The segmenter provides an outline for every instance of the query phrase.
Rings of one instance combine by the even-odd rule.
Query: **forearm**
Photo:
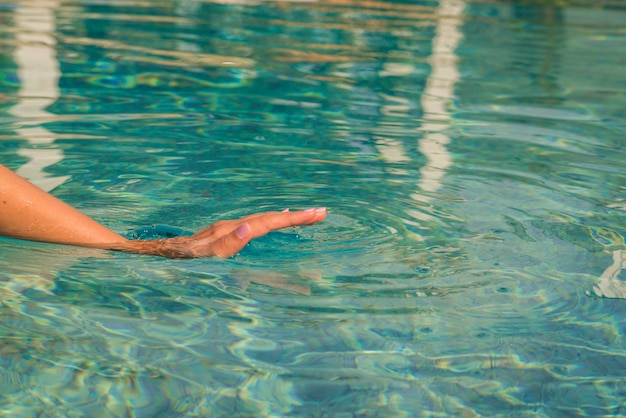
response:
[[[27,240],[80,246],[107,249],[114,244],[119,245],[129,241],[125,238],[95,221],[84,214],[25,180],[0,164],[0,235]]]

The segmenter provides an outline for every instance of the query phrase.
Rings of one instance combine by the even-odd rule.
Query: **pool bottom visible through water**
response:
[[[287,228],[254,240],[233,258],[178,260],[0,238],[0,413],[12,416],[99,417],[206,417],[625,416],[626,201],[625,82],[623,72],[625,8],[614,2],[368,2],[222,2],[200,1],[49,1],[36,3],[8,2],[0,10],[0,162],[113,230],[134,239],[188,235],[212,223],[260,212],[327,207],[328,218],[314,226]]]

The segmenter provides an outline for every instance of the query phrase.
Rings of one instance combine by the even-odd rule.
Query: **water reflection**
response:
[[[418,185],[423,191],[434,192],[438,190],[446,171],[453,163],[452,158],[446,146],[450,141],[450,137],[446,133],[451,119],[450,110],[455,94],[455,85],[461,75],[457,67],[459,60],[455,54],[455,50],[462,38],[462,15],[465,5],[462,1],[441,1],[436,14],[443,17],[438,19],[433,44],[432,53],[429,60],[432,68],[427,80],[424,92],[421,100],[424,122],[420,130],[424,132],[424,136],[419,142],[419,151],[429,159],[427,163],[420,171],[420,180]],[[425,196],[419,193],[411,195],[414,199],[424,201]]]
[[[28,162],[20,167],[16,172],[48,192],[68,179],[70,176],[52,176],[45,172],[46,168],[64,159],[63,151],[52,144],[58,136],[44,127],[41,122],[52,115],[46,109],[57,100],[60,94],[59,86],[60,72],[56,57],[55,18],[55,10],[61,5],[57,1],[40,1],[38,2],[22,2],[14,10],[14,18],[16,45],[13,58],[18,67],[17,72],[20,82],[17,103],[7,112],[17,117],[14,130],[29,143],[29,148],[22,147],[18,151],[19,155],[28,158]]]
[[[619,250],[612,253],[613,264],[606,269],[601,275],[597,285],[593,289],[594,293],[599,297],[616,298],[626,299],[626,281],[620,280],[620,275],[622,271],[626,271],[626,250]]]

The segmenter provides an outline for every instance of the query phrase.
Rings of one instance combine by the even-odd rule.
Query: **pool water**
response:
[[[326,206],[330,215],[319,225],[279,231],[254,241],[234,258],[181,260],[113,253],[0,238],[0,412],[9,416],[92,417],[200,417],[626,416],[626,138],[626,4],[620,1],[357,1],[43,0],[35,2],[11,0],[0,5],[0,162],[122,234],[159,223],[191,232],[216,221],[260,211]]]

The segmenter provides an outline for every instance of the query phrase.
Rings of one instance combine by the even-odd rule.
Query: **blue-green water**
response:
[[[9,416],[92,417],[201,417],[626,416],[626,246],[624,240],[626,220],[626,5],[619,1],[490,2],[466,1],[413,2],[330,0],[320,2],[25,0],[0,4],[0,161],[122,234],[144,225],[165,224],[193,231],[217,220],[265,210],[328,206],[329,218],[316,226],[277,232],[254,242],[233,259],[171,260],[0,239],[0,413]]]

